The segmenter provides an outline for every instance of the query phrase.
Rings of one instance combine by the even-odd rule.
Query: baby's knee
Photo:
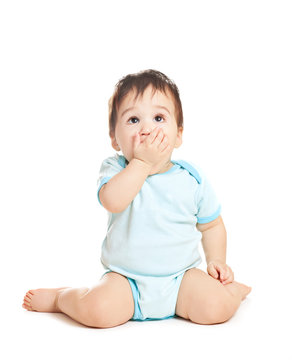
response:
[[[99,298],[93,299],[85,296],[80,300],[78,308],[79,317],[81,321],[81,323],[89,327],[102,328],[110,327],[109,318],[109,310],[105,303],[104,303],[103,299],[97,299]]]
[[[117,309],[113,308],[113,303],[108,296],[103,296],[103,294],[99,294],[99,296],[93,296],[89,293],[80,300],[79,307],[79,316],[81,320],[82,324],[90,327],[99,328],[108,328],[117,326],[122,324],[130,319],[123,319],[126,317],[122,314],[118,314]]]
[[[236,309],[232,300],[228,296],[221,299],[220,299],[210,308],[210,312],[208,320],[210,324],[216,324],[225,322],[231,318],[234,314],[236,310]]]
[[[229,295],[225,296],[206,299],[202,308],[200,312],[200,317],[196,312],[193,317],[191,312],[189,312],[189,317],[192,322],[194,322],[206,325],[217,324],[225,322],[231,318],[235,312],[237,308],[234,303],[232,298]]]

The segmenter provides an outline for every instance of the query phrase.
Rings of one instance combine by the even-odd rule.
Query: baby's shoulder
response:
[[[117,166],[120,167],[124,168],[126,165],[126,160],[124,156],[120,155],[117,153],[115,153],[115,154],[104,159],[102,162],[103,165],[111,165],[115,167]]]
[[[189,174],[195,178],[199,185],[202,181],[202,176],[201,169],[195,164],[191,161],[187,160],[172,160],[172,162],[173,162],[189,172]]]

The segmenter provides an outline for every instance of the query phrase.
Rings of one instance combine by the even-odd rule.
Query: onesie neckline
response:
[[[171,160],[171,162],[173,165],[170,169],[165,172],[161,173],[154,174],[148,176],[150,177],[169,174],[173,172],[181,166],[175,163],[175,162]],[[118,158],[118,162],[124,169],[128,164],[129,163],[123,155],[119,155],[118,153],[116,154]]]

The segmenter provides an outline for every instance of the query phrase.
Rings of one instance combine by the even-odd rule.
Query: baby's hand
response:
[[[214,261],[210,261],[212,262],[208,263],[207,270],[208,274],[214,278],[218,280],[224,285],[233,282],[234,278],[234,276],[233,272],[230,267],[226,264],[220,262]]]
[[[168,140],[167,136],[164,134],[162,128],[156,127],[142,142],[139,134],[135,135],[134,142],[133,157],[137,159],[141,160],[148,164],[152,168],[158,165],[158,164],[166,162],[169,156],[169,153],[171,149]]]

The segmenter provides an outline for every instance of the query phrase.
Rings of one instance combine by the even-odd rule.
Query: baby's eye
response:
[[[158,122],[162,122],[164,119],[162,116],[158,115],[155,117],[155,120]]]
[[[129,119],[128,122],[136,124],[139,120],[135,117],[133,117]],[[132,121],[134,122],[131,122]]]

